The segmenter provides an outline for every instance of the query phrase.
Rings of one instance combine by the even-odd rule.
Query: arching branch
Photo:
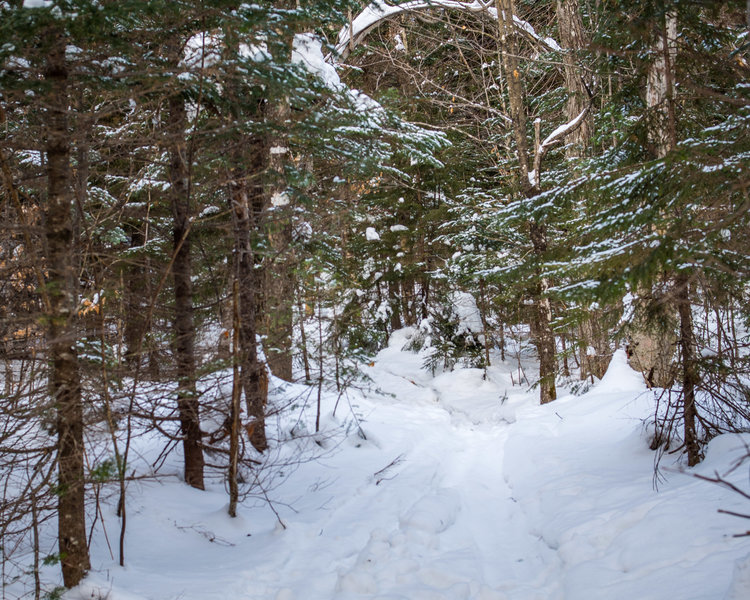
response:
[[[376,0],[371,3],[339,33],[338,40],[335,50],[340,57],[345,58],[354,46],[360,43],[370,32],[387,19],[400,14],[435,9],[448,9],[474,13],[486,16],[496,22],[498,13],[493,0],[475,0],[468,2],[457,0],[414,0],[397,5],[388,4],[382,0]],[[540,44],[549,50],[561,51],[559,44],[552,38],[539,36],[531,24],[514,15],[513,20],[515,26],[523,35]]]

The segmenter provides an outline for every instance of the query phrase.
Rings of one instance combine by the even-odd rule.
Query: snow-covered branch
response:
[[[541,167],[541,161],[552,146],[563,138],[576,130],[582,124],[589,112],[591,106],[589,103],[575,118],[568,122],[559,126],[552,132],[537,146],[534,158],[533,169],[529,174],[529,182],[532,188],[538,189],[540,185]]]
[[[455,0],[414,0],[397,5],[388,4],[382,0],[376,0],[371,3],[347,26],[340,31],[336,48],[337,55],[345,58],[349,53],[352,47],[360,43],[368,33],[386,19],[402,13],[433,9],[447,9],[463,11],[486,15],[496,21],[498,14],[492,0],[484,2],[477,0],[470,2]],[[559,44],[552,38],[539,36],[531,24],[514,15],[514,24],[522,33],[550,50],[561,50]]]

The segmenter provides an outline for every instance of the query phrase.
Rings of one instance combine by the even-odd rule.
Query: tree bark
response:
[[[579,343],[582,348],[580,371],[580,379],[584,380],[589,376],[594,376],[601,379],[608,368],[612,353],[610,348],[608,336],[608,320],[606,314],[600,308],[588,310],[585,319],[580,323],[579,334],[580,338]]]
[[[566,107],[566,116],[569,122],[582,113],[590,102],[586,79],[578,61],[578,54],[588,46],[589,41],[582,23],[579,0],[557,0],[557,18],[561,44],[564,50],[563,60],[565,84],[568,91],[568,99]],[[581,381],[590,376],[602,377],[606,371],[611,357],[607,327],[603,326],[604,313],[599,309],[589,309],[581,322],[579,332],[581,336],[580,344],[583,348],[580,375]],[[590,145],[594,127],[593,116],[590,112],[578,127],[569,135],[565,149],[567,157],[572,159],[585,156]],[[595,354],[590,353],[589,348],[594,348]]]
[[[517,146],[517,156],[519,163],[522,189],[528,190],[531,185],[529,181],[529,154],[526,133],[527,122],[523,96],[523,87],[519,68],[517,30],[513,23],[514,7],[513,0],[496,0],[496,5],[503,65],[507,79],[509,101],[514,138]]]
[[[128,367],[132,369],[136,368],[142,364],[142,356],[144,348],[144,339],[147,329],[147,322],[146,317],[148,296],[146,282],[147,274],[140,261],[134,262],[123,267],[123,276],[125,307],[124,332],[125,352],[125,360]],[[137,248],[143,246],[145,240],[142,230],[138,225],[133,225],[130,240],[130,248]]]
[[[651,124],[649,131],[653,154],[658,158],[664,157],[668,152],[676,146],[676,132],[673,96],[674,88],[674,63],[676,55],[677,20],[674,14],[670,13],[664,16],[664,22],[659,26],[653,51],[654,57],[650,65],[647,77],[646,98],[648,107],[651,112]]]
[[[65,58],[65,39],[57,32],[58,38],[54,42],[47,60],[45,78],[48,84],[46,131],[47,180],[48,190],[45,230],[48,256],[46,285],[49,301],[46,314],[49,367],[49,389],[56,411],[58,466],[58,541],[64,586],[71,588],[78,585],[90,567],[85,524],[83,416],[79,363],[75,348],[76,332],[74,320],[77,297],[75,281],[72,209],[71,135],[68,124],[69,88],[69,75]]]
[[[269,136],[261,134],[247,135],[241,133],[232,138],[232,144],[228,151],[227,189],[233,229],[233,252],[232,263],[238,290],[238,333],[237,337],[240,387],[245,397],[245,405],[249,420],[243,425],[249,441],[258,452],[264,452],[268,447],[265,425],[265,410],[268,392],[268,377],[265,364],[260,361],[257,344],[257,334],[264,324],[261,316],[264,308],[264,296],[267,285],[262,254],[257,249],[261,240],[266,236],[265,221],[269,198],[264,184],[270,156]],[[267,102],[261,97],[253,107],[244,104],[245,91],[241,86],[243,75],[236,72],[230,74],[224,93],[232,106],[226,126],[231,132],[239,120],[262,122],[266,118]],[[233,30],[225,31],[228,56],[227,65],[233,64],[233,56],[238,50],[240,42]]]
[[[390,325],[391,332],[401,329],[402,325],[400,308],[401,304],[401,300],[399,296],[399,286],[397,281],[390,280],[388,283],[388,290],[390,313],[390,317],[389,319]]]

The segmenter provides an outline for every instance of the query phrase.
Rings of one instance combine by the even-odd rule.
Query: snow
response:
[[[312,33],[301,33],[295,35],[293,42],[292,63],[304,67],[308,72],[317,77],[333,92],[343,93],[349,99],[356,111],[367,116],[367,125],[378,130],[383,129],[384,123],[382,122],[385,112],[381,105],[366,94],[356,89],[350,89],[342,82],[334,66],[327,61],[322,50],[322,41]],[[338,128],[338,132],[358,131],[358,128],[342,126]],[[415,156],[411,156],[412,164],[419,162]],[[424,159],[427,155],[417,157]],[[428,135],[433,135],[431,131]]]
[[[282,207],[290,205],[290,199],[288,194],[284,191],[279,192],[274,192],[271,198],[271,205],[274,207]]]
[[[272,60],[271,56],[267,49],[265,41],[258,44],[248,44],[244,43],[240,44],[239,49],[240,56],[249,60],[260,63]]]
[[[488,370],[468,368],[432,375],[421,367],[426,355],[403,350],[417,332],[407,328],[394,333],[387,347],[359,368],[373,381],[370,389],[323,393],[321,434],[295,435],[314,430],[314,411],[309,388],[272,379],[271,402],[276,406],[297,405],[271,419],[274,443],[260,478],[283,523],[283,528],[257,490],[242,503],[237,520],[226,516],[227,497],[222,479],[209,476],[206,492],[187,488],[178,478],[180,456],[171,454],[159,479],[142,478],[129,484],[125,569],[109,554],[100,519],[93,536],[92,573],[67,599],[106,597],[112,600],[179,599],[362,600],[461,600],[712,599],[738,600],[750,597],[750,539],[732,536],[747,529],[745,521],[717,512],[717,508],[747,513],[746,500],[728,490],[693,477],[674,456],[665,455],[658,489],[654,488],[653,455],[643,423],[653,411],[653,397],[619,350],[605,376],[581,396],[566,396],[540,407],[536,391],[512,384],[511,371],[518,368],[516,360],[503,364],[496,355]],[[748,489],[747,467],[728,472],[746,450],[750,434],[719,436],[709,444],[705,461],[691,472],[708,476],[718,472],[740,488]],[[134,452],[144,462],[133,467],[145,474],[166,443],[156,433],[137,439]],[[115,552],[118,527],[113,494],[103,494],[103,522]],[[520,360],[533,381],[533,357],[521,352]]]
[[[367,227],[365,232],[365,236],[367,241],[379,241],[380,237],[378,233],[375,229],[374,227]]]
[[[221,54],[220,50],[221,42],[217,36],[207,34],[202,32],[195,34],[189,38],[185,46],[184,53],[184,57],[180,65],[190,69],[207,68],[214,66],[221,61]]]
[[[458,333],[479,333],[483,332],[484,328],[481,320],[481,316],[474,297],[469,293],[460,291],[456,291],[452,293],[450,298],[452,311],[458,320]]]
[[[302,33],[294,35],[292,57],[292,63],[302,65],[310,72],[316,75],[330,88],[336,90],[342,89],[343,85],[334,67],[326,61],[322,51],[322,42],[311,33]]]

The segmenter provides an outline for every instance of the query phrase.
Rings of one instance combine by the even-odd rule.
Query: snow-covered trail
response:
[[[234,597],[329,599],[381,598],[417,600],[504,599],[545,599],[553,596],[548,582],[554,582],[555,554],[536,536],[529,535],[523,512],[512,497],[503,474],[503,451],[508,425],[503,422],[477,427],[465,418],[455,419],[439,401],[439,392],[406,384],[403,396],[386,401],[370,414],[363,428],[372,442],[363,444],[360,465],[328,465],[341,476],[330,485],[336,495],[314,510],[316,492],[304,500],[311,510],[283,517],[288,529],[264,550],[272,564],[246,572],[246,582],[234,582]],[[378,456],[392,457],[393,464],[366,460],[375,443]],[[265,582],[258,572],[271,575]],[[347,468],[361,471],[344,475]],[[257,594],[261,582],[266,590]],[[329,487],[320,496],[332,493]]]
[[[564,398],[542,408],[528,391],[511,385],[508,365],[491,369],[486,380],[478,369],[464,369],[434,377],[420,368],[423,357],[403,351],[403,333],[366,368],[379,392],[353,395],[332,415],[336,397],[325,398],[324,425],[339,438],[318,438],[326,450],[321,458],[290,468],[277,468],[268,484],[284,529],[264,500],[246,501],[237,520],[226,516],[226,494],[220,481],[202,493],[170,479],[131,485],[126,568],[115,567],[100,535],[94,536],[94,571],[72,598],[208,600],[583,600],[741,599],[750,597],[750,541],[732,537],[743,525],[715,511],[719,508],[747,513],[741,497],[673,471],[658,493],[651,486],[653,456],[644,440],[641,421],[651,408],[640,381],[617,354],[608,375],[585,396]],[[723,436],[712,442],[700,473],[727,472],[749,436]],[[357,414],[365,437],[339,435],[343,425]],[[295,457],[294,443],[320,450],[313,439],[302,437],[280,446]],[[111,538],[118,525],[110,506],[104,515]],[[739,487],[746,487],[746,470],[728,475]]]

